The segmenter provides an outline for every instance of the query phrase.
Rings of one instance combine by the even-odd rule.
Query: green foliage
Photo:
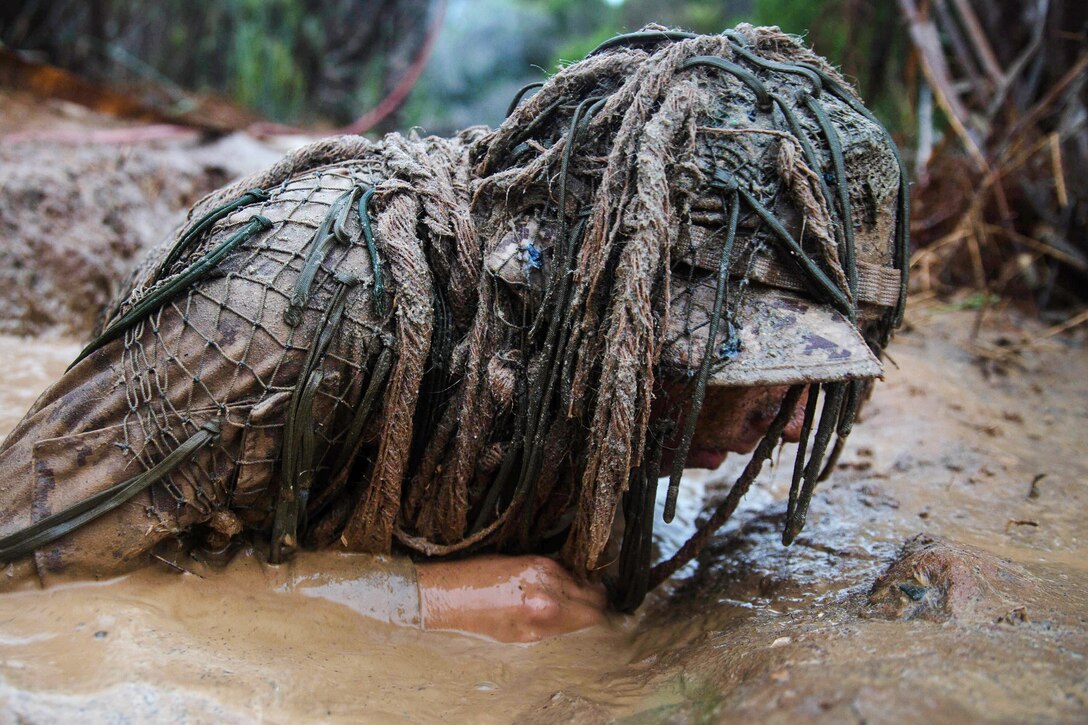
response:
[[[614,24],[609,26],[600,28],[591,34],[567,40],[563,45],[559,46],[555,53],[555,62],[552,66],[563,65],[578,61],[587,55],[603,42],[614,36],[619,32]]]
[[[69,55],[69,65],[85,73],[106,57],[115,65],[102,75],[224,94],[273,120],[295,123],[320,121],[345,122],[376,106],[398,79],[421,41],[429,0],[346,0],[322,5],[291,0],[28,0],[29,5],[48,7],[49,24],[36,35],[54,40],[59,55]],[[455,45],[436,52],[436,60],[405,107],[400,120],[446,131],[475,122],[497,123],[513,89],[563,64],[581,59],[604,39],[654,23],[704,33],[716,33],[742,22],[777,26],[804,39],[856,81],[871,108],[894,130],[910,128],[911,106],[903,85],[906,39],[895,29],[900,20],[895,4],[882,0],[528,0],[449,0],[443,36]],[[105,21],[103,27],[93,29],[95,13]]]
[[[911,102],[905,95],[903,82],[906,39],[891,31],[899,21],[895,5],[881,0],[692,0],[627,0],[619,5],[611,5],[599,0],[519,0],[523,3],[546,8],[561,28],[556,41],[553,64],[580,59],[602,41],[618,33],[631,31],[652,22],[701,33],[716,33],[744,21],[757,25],[775,25],[787,32],[800,36],[855,82],[876,114],[895,131],[910,128]]]
[[[706,0],[694,0],[686,4],[685,11],[686,21],[683,26],[694,32],[709,34],[720,32],[729,25],[727,17],[727,3],[713,2]]]
[[[220,33],[209,33],[222,43],[216,48],[207,48],[208,53],[218,51],[225,62],[221,68],[208,68],[209,74],[201,78],[201,84],[208,89],[224,88],[238,101],[272,118],[293,119],[303,116],[307,101],[305,72],[298,51],[313,31],[312,24],[306,24],[305,7],[293,0],[228,0],[218,5],[222,12],[222,22],[234,31],[225,37]]]
[[[799,2],[795,0],[755,0],[752,16],[747,21],[757,25],[770,25],[777,26],[788,33],[804,36],[813,28],[819,28],[822,43],[826,46],[819,52],[830,57],[841,57],[845,36],[846,25],[841,17],[841,0],[820,0],[813,2]]]

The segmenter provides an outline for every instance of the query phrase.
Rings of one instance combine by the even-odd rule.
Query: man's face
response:
[[[741,387],[708,386],[688,455],[686,467],[715,469],[724,461],[728,453],[751,453],[766,432],[777,413],[789,386]],[[654,412],[659,415],[680,413],[676,420],[683,422],[690,403],[690,387],[666,384],[655,401]],[[800,399],[784,432],[784,440],[794,442],[799,441],[808,389]],[[679,445],[681,434],[679,424],[672,437],[666,444],[662,461],[663,469],[671,465],[672,451]]]

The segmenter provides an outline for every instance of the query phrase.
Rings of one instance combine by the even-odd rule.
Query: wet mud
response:
[[[201,197],[238,176],[266,166],[279,158],[280,153],[240,133],[207,143],[192,131],[145,143],[123,143],[126,133],[134,133],[125,124],[69,103],[39,99],[24,93],[0,89],[0,254],[0,333],[31,335],[47,333],[83,335],[93,327],[99,310],[109,301],[142,250],[168,237],[183,220],[186,210]],[[77,143],[94,132],[111,134],[95,143]]]
[[[242,551],[222,570],[186,560],[183,571],[163,563],[119,579],[0,595],[0,720],[26,722],[217,721],[580,723],[722,722],[744,718],[773,722],[1088,721],[1088,405],[1088,361],[1084,340],[1052,339],[1005,364],[982,364],[968,351],[975,313],[915,304],[890,351],[895,361],[864,412],[834,476],[817,490],[806,529],[789,549],[780,544],[792,455],[764,473],[734,518],[703,553],[630,617],[612,615],[607,625],[530,645],[506,645],[455,633],[421,631],[415,624],[411,583],[398,564],[362,556],[313,552],[272,568],[257,553]],[[182,139],[152,147],[110,144],[68,153],[54,141],[28,140],[0,149],[0,224],[7,239],[0,261],[0,333],[0,348],[0,435],[4,435],[82,347],[71,331],[85,331],[132,254],[170,231],[195,194],[242,170],[223,166],[254,152],[247,163],[264,164],[249,141],[204,163],[189,156],[208,145]],[[660,554],[669,554],[688,537],[704,504],[712,508],[744,464],[730,459],[719,471],[685,476],[676,523],[655,528]],[[113,130],[119,125],[69,108],[48,110],[6,95],[0,134],[36,128],[77,134],[90,125]],[[980,328],[989,349],[1039,331],[1030,323],[993,313]]]
[[[698,573],[644,619],[641,630],[667,632],[677,621],[689,621],[691,641],[658,657],[654,667],[676,672],[693,696],[673,712],[680,720],[752,718],[771,721],[966,721],[1083,720],[1088,702],[1084,657],[1088,650],[1088,570],[1084,558],[1088,433],[1085,426],[1088,361],[1082,346],[1059,344],[1026,356],[1019,365],[987,373],[966,351],[974,314],[933,310],[913,315],[917,326],[894,343],[887,384],[879,387],[834,477],[822,486],[805,532],[789,550],[778,544],[789,471],[778,470],[761,492],[777,503],[756,503],[703,557]],[[986,324],[981,334],[995,340],[1015,330],[1005,318]]]
[[[528,646],[505,645],[454,633],[424,632],[411,625],[413,612],[386,604],[412,601],[404,579],[359,574],[383,569],[367,557],[313,552],[279,569],[244,551],[222,571],[191,563],[187,574],[163,565],[119,579],[0,596],[0,708],[18,719],[40,722],[71,716],[111,722],[117,717],[287,721],[524,722],[712,722],[744,717],[773,721],[1083,720],[1088,711],[1088,572],[1085,544],[1088,359],[1079,343],[1059,341],[998,372],[980,367],[964,347],[974,320],[970,313],[929,311],[915,315],[916,327],[894,343],[886,384],[878,388],[834,477],[819,489],[807,529],[790,549],[780,544],[788,470],[772,469],[704,555],[631,617],[613,616],[608,625]],[[0,423],[6,431],[76,349],[75,342],[0,337],[0,363],[14,377],[0,388]],[[660,548],[671,551],[691,528],[701,493],[712,503],[741,464],[729,460],[721,470],[686,479],[680,530],[661,526]],[[983,335],[1007,335],[1007,319],[984,325]]]

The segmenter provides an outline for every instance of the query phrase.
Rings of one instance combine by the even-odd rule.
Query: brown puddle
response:
[[[28,592],[5,595],[0,604],[3,691],[9,710],[50,720],[83,710],[124,712],[135,719],[165,719],[177,716],[223,719],[382,721],[395,720],[509,722],[510,715],[562,688],[621,709],[639,698],[611,691],[598,677],[627,659],[624,631],[597,629],[527,647],[504,645],[452,634],[423,632],[362,617],[346,605],[283,589],[286,581],[301,577],[313,585],[317,569],[334,571],[320,577],[324,587],[336,587],[338,569],[367,564],[343,555],[310,555],[279,571],[248,556],[239,557],[225,570],[203,578],[149,569],[105,584],[64,586],[48,593]],[[380,587],[363,595],[381,595]]]
[[[0,707],[23,720],[52,721],[74,715],[122,713],[133,719],[298,720],[505,722],[534,703],[546,703],[559,689],[607,706],[611,712],[632,712],[654,689],[614,683],[602,676],[623,666],[630,657],[630,623],[617,618],[615,624],[528,646],[498,644],[478,638],[390,624],[413,613],[388,609],[386,602],[404,603],[415,596],[414,583],[388,576],[359,582],[359,572],[375,571],[370,556],[332,553],[305,553],[283,567],[266,566],[255,552],[242,552],[224,570],[199,570],[202,574],[181,574],[162,566],[106,582],[68,584],[48,589],[0,595]],[[49,382],[58,378],[80,348],[75,342],[0,336],[0,364],[8,373],[0,392],[0,435],[6,435]]]
[[[0,386],[0,437],[5,436],[19,421],[44,389],[62,375],[65,369],[83,347],[74,341],[61,338],[31,338],[0,334],[0,368],[5,374]]]
[[[613,617],[610,625],[528,646],[505,645],[451,633],[428,633],[379,621],[412,616],[382,608],[397,580],[352,583],[369,559],[340,554],[309,554],[276,569],[245,553],[223,570],[182,575],[162,566],[110,581],[0,595],[0,706],[12,719],[42,722],[77,716],[83,721],[149,720],[409,722],[695,722],[748,718],[773,721],[1084,720],[1088,714],[1088,558],[1088,488],[1088,359],[1082,348],[1055,346],[1028,354],[1020,365],[985,376],[961,347],[973,321],[966,313],[914,314],[920,328],[901,336],[891,351],[897,362],[865,413],[835,476],[818,490],[807,529],[789,550],[779,544],[790,455],[757,486],[725,532],[673,591],[654,595],[636,618]],[[0,338],[0,363],[8,374],[0,390],[0,431],[6,431],[78,350],[73,343]],[[742,462],[731,461],[720,471],[686,481],[685,530],[665,529],[662,546],[670,550],[689,532],[703,485],[714,497]],[[904,558],[899,551],[916,534],[926,534]]]

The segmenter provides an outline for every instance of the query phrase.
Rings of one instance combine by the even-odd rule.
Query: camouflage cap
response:
[[[693,378],[708,350],[712,352],[709,385],[776,385],[880,377],[882,370],[879,358],[892,322],[899,314],[903,284],[902,262],[898,248],[901,221],[901,170],[894,145],[886,131],[848,94],[824,93],[817,98],[805,93],[809,81],[805,75],[765,71],[760,84],[775,101],[775,113],[752,113],[745,109],[744,83],[709,68],[705,82],[727,86],[697,127],[695,160],[699,177],[673,261],[668,328],[661,363],[666,376]],[[727,288],[713,346],[706,344],[718,294],[719,272],[724,268]],[[730,200],[738,197],[732,235]]]
[[[778,385],[876,377],[882,374],[881,364],[856,328],[836,310],[793,292],[763,286],[745,297],[729,320],[725,334],[720,336],[708,383],[712,385],[735,386]],[[705,350],[707,329],[705,325],[702,330],[680,335],[669,345],[664,364],[694,377]],[[709,300],[701,299],[696,302],[713,304],[712,291]]]

